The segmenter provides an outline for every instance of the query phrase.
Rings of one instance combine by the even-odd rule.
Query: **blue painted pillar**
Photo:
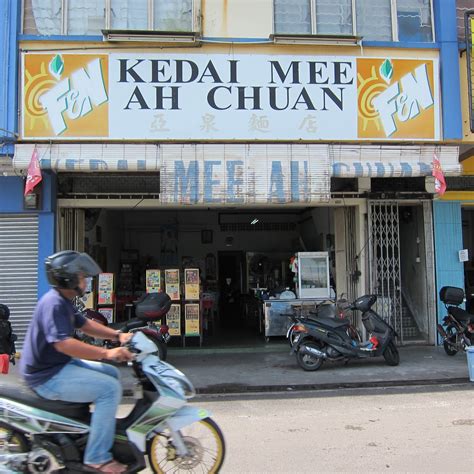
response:
[[[434,6],[435,28],[436,40],[440,46],[441,93],[442,103],[443,140],[457,140],[462,139],[462,114],[460,89],[459,56],[457,33],[456,10],[456,0],[434,0]]]
[[[461,205],[459,201],[448,202],[438,201],[434,201],[433,206],[434,228],[434,236],[436,267],[437,317],[438,322],[441,322],[446,313],[444,305],[439,299],[439,291],[444,286],[452,286],[464,288],[464,268],[463,263],[459,261],[458,251],[463,249],[462,228]]]
[[[20,6],[21,2],[18,0],[2,0],[0,3],[0,117],[0,155],[8,155],[13,156],[13,143],[15,140],[15,134],[18,130],[18,121],[17,117],[18,105],[17,95],[18,87],[18,51],[17,42],[20,24]]]

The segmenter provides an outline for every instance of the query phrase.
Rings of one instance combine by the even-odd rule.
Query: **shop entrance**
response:
[[[280,295],[287,290],[296,294],[297,278],[290,268],[290,261],[297,252],[325,252],[329,257],[329,268],[331,280],[335,279],[334,222],[334,207],[293,208],[217,209],[160,209],[138,210],[132,206],[123,208],[83,208],[79,214],[83,217],[76,236],[82,235],[82,246],[74,239],[68,239],[100,262],[104,272],[113,274],[115,300],[113,305],[114,321],[125,321],[131,316],[130,306],[147,290],[148,281],[158,281],[162,290],[174,295],[177,314],[181,314],[181,337],[185,332],[186,312],[190,305],[199,306],[204,344],[252,344],[258,340],[263,343],[267,337],[264,320],[266,303],[280,300]],[[199,284],[199,294],[187,291],[187,285],[191,279]],[[286,331],[283,324],[269,335],[284,337]],[[66,228],[58,221],[58,234],[71,233],[71,224]],[[185,273],[189,269],[197,270],[199,277],[194,274]],[[147,271],[157,271],[151,279],[147,277]],[[96,293],[94,305],[98,306]],[[277,312],[289,312],[286,308]]]

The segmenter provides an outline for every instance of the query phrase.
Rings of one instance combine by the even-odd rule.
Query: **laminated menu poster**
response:
[[[184,269],[185,277],[185,300],[199,300],[199,269]]]
[[[179,269],[169,269],[165,271],[165,289],[166,293],[170,296],[171,300],[180,300],[180,290],[179,273]]]
[[[99,308],[98,311],[100,313],[107,319],[108,323],[113,323],[114,321],[114,309],[111,307],[106,307],[102,308]]]
[[[169,332],[170,336],[181,336],[181,304],[172,304],[166,316],[166,322],[169,328]]]
[[[200,334],[199,306],[199,304],[193,304],[185,304],[185,336],[199,336]]]
[[[114,296],[114,273],[99,273],[98,288],[98,305],[102,305],[113,304]]]
[[[146,271],[146,292],[149,293],[156,293],[160,291],[161,287],[161,271],[157,269],[149,269],[147,270]]]

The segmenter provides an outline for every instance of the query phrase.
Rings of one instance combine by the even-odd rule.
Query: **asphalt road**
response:
[[[350,472],[440,472],[447,473],[474,472],[474,384],[456,386],[432,387],[413,387],[399,389],[354,390],[275,394],[257,394],[250,396],[214,397],[197,400],[193,403],[212,411],[214,420],[220,425],[226,439],[227,453],[221,473],[285,473]]]

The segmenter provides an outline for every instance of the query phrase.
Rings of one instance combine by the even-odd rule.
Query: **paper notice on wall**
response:
[[[169,334],[172,336],[181,336],[181,304],[172,304],[169,311],[166,316],[166,322],[169,328]]]
[[[199,304],[185,304],[185,336],[200,336],[200,327],[199,308]]]
[[[185,300],[199,300],[199,269],[185,269]]]
[[[165,271],[165,285],[166,293],[170,296],[171,300],[180,300],[180,290],[179,273],[179,269],[169,269]]]
[[[99,313],[100,313],[106,318],[108,323],[113,323],[114,321],[114,309],[111,307],[105,307],[99,309]]]
[[[114,273],[99,273],[98,288],[98,305],[102,305],[113,304],[114,300]]]
[[[146,292],[149,293],[156,293],[160,291],[161,289],[161,271],[157,269],[149,269],[147,270],[146,271]]]

